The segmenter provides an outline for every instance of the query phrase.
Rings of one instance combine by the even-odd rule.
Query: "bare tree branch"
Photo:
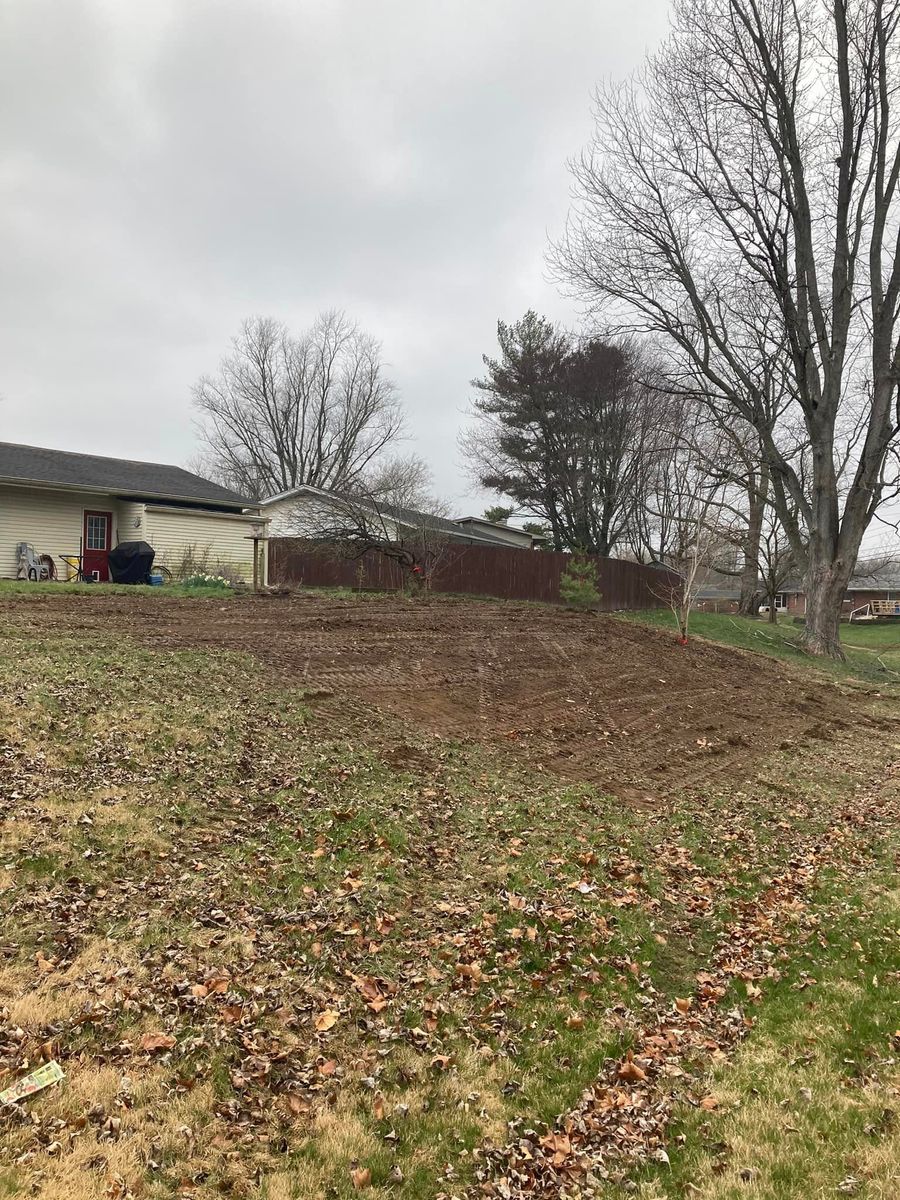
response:
[[[900,161],[896,98],[900,74],[897,0],[675,0],[672,36],[632,83],[599,91],[595,140],[573,167],[578,198],[566,236],[554,252],[557,268],[617,329],[647,331],[666,340],[685,379],[702,379],[701,395],[728,420],[737,416],[757,432],[771,483],[772,500],[808,586],[806,644],[813,652],[841,656],[838,628],[842,599],[866,529],[887,495],[885,471],[900,433],[900,215],[897,195]]]
[[[322,314],[310,331],[293,338],[282,324],[270,318],[256,318],[246,321],[215,376],[204,376],[194,388],[194,404],[201,414],[201,433],[207,470],[245,495],[259,499],[305,484],[325,488],[352,487],[402,433],[402,415],[391,383],[385,378],[378,343],[338,312]]]

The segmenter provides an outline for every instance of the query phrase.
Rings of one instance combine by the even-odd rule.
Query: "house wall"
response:
[[[83,516],[85,508],[113,512],[113,545],[117,539],[118,503],[108,495],[60,491],[2,485],[0,489],[0,578],[15,578],[17,571],[16,545],[23,541],[33,544],[38,554],[50,554],[53,558],[60,578],[65,578],[65,568],[58,557],[63,554],[78,555],[83,531]]]
[[[153,546],[156,552],[156,562],[166,566],[177,575],[186,564],[186,559],[193,559],[197,569],[216,574],[218,568],[227,567],[249,583],[253,579],[253,554],[252,527],[260,518],[238,514],[208,513],[197,510],[176,509],[147,504],[144,508],[143,538]],[[266,557],[261,553],[261,564]]]
[[[873,600],[893,600],[900,599],[900,592],[891,592],[887,589],[880,592],[863,592],[857,589],[847,593],[841,605],[841,617],[848,617],[855,610],[869,604]],[[787,599],[787,610],[792,616],[803,617],[806,611],[806,595],[802,592],[792,592]]]
[[[113,541],[113,546],[120,542],[128,542],[146,540],[144,529],[144,516],[145,504],[140,502],[117,501],[117,511],[116,536]]]
[[[853,591],[848,593],[849,599],[845,600],[843,607],[843,613],[848,616],[854,610],[860,608],[873,601],[900,601],[900,591],[894,590],[882,590],[878,591]]]
[[[66,570],[59,556],[65,554],[78,555],[83,531],[84,509],[108,511],[113,515],[112,542],[145,540],[155,547],[158,561],[174,570],[179,566],[188,550],[207,557],[211,570],[219,564],[227,565],[248,582],[252,580],[252,526],[257,517],[206,512],[124,501],[102,494],[0,485],[0,578],[15,578],[17,573],[16,545],[23,541],[33,544],[38,554],[50,554],[54,560],[59,578],[66,579]],[[261,566],[265,570],[265,554],[261,552]]]
[[[847,617],[855,610],[864,606],[872,601],[900,599],[900,591],[894,590],[850,590],[846,595],[842,604],[842,616]],[[802,616],[806,613],[806,597],[804,592],[790,594],[788,598],[788,614]]]
[[[300,537],[313,538],[330,529],[341,520],[340,509],[318,497],[301,494],[260,506],[262,515],[269,519],[269,537]],[[395,538],[398,532],[392,522],[384,520],[384,532],[388,538]]]
[[[476,537],[481,537],[526,549],[532,549],[532,535],[511,526],[506,527],[494,523],[464,520],[458,523],[461,529]]]

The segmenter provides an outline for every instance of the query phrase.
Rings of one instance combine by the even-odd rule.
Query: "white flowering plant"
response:
[[[189,588],[194,588],[217,589],[222,590],[231,589],[233,585],[230,580],[221,575],[215,575],[203,573],[196,573],[185,578],[182,582],[184,587]]]

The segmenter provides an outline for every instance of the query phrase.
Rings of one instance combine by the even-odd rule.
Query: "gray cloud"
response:
[[[380,339],[409,414],[413,445],[433,464],[441,493],[460,498],[468,489],[455,444],[472,377],[493,345],[496,318],[516,318],[529,306],[572,321],[575,314],[543,276],[547,233],[560,229],[569,202],[566,160],[589,136],[591,89],[601,76],[626,74],[665,29],[666,0],[536,0],[371,0],[233,1],[3,0],[0,6],[0,206],[3,236],[0,324],[0,439],[183,462],[195,449],[189,393],[195,378],[213,368],[244,316],[265,312],[302,327],[324,308],[343,307]]]

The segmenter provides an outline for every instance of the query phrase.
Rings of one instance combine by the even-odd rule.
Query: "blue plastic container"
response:
[[[162,587],[164,581],[162,575],[151,573],[148,577],[149,585],[155,587]]]

